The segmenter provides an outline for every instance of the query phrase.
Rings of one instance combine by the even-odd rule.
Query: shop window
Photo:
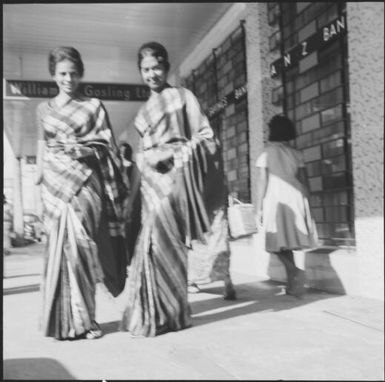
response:
[[[332,141],[322,145],[323,156],[325,157],[329,157],[343,154],[344,152],[344,143],[343,139],[337,139],[339,140]]]
[[[302,73],[318,64],[318,57],[317,52],[314,52],[307,56],[299,62],[299,72]]]
[[[312,192],[319,191],[322,189],[322,177],[312,177],[314,178],[309,178],[309,185],[310,189]]]
[[[348,142],[350,134],[349,105],[347,42],[346,36],[339,36],[328,43],[324,43],[300,60],[293,58],[289,68],[283,67],[281,80],[284,88],[284,111],[295,123],[297,131],[295,146],[303,151],[311,192],[309,199],[310,205],[319,230],[319,236],[322,243],[339,245],[345,243],[345,238],[350,245],[354,237],[352,216],[352,183],[350,146]],[[325,2],[303,3],[296,2],[290,3],[285,2],[280,4],[282,16],[281,33],[281,49],[286,52],[291,49],[297,49],[301,41],[311,38],[316,33],[323,33],[322,27],[345,14],[346,3]]]
[[[341,119],[343,114],[342,105],[337,105],[337,106],[327,109],[321,112],[321,116],[322,124],[325,125],[329,123],[333,122],[336,120]]]
[[[337,157],[324,159],[322,162],[322,173],[324,174],[328,174],[328,173],[345,171],[346,169],[346,160],[344,155],[342,155]]]
[[[330,192],[325,194],[323,198],[324,200],[324,206],[329,206],[348,205],[348,195],[347,191],[341,191],[337,192]]]
[[[311,162],[306,164],[307,174],[309,177],[313,177],[318,176],[321,174],[321,163],[318,161],[314,161],[316,162]]]
[[[318,28],[320,28],[324,26],[337,18],[338,18],[338,5],[336,4],[334,4],[328,8],[325,12],[320,15],[317,19]]]
[[[319,92],[318,82],[316,82],[308,86],[300,91],[300,103],[305,102],[309,100],[318,96]]]
[[[314,19],[313,21],[308,24],[298,31],[298,39],[300,42],[303,41],[310,36],[316,32],[316,23]]]
[[[314,207],[321,206],[322,206],[323,202],[323,198],[322,194],[318,193],[313,193],[309,198],[309,202],[310,206]]]
[[[345,172],[341,172],[341,173],[332,174],[328,176],[323,176],[323,181],[324,189],[328,190],[333,189],[338,189],[345,188],[350,186],[348,177],[347,176]]]
[[[328,91],[340,85],[341,85],[342,81],[341,71],[336,71],[320,81],[320,85],[321,93],[327,92]]]
[[[311,3],[312,2],[297,2],[296,5],[296,9],[297,13],[300,13],[301,12],[308,7]]]

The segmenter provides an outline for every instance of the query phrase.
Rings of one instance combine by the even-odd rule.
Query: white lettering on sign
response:
[[[116,87],[111,86],[107,86],[104,88],[99,88],[95,87],[92,85],[88,85],[84,87],[84,93],[86,96],[99,98],[102,97],[110,97],[121,98],[130,99],[130,94],[131,96],[130,90],[126,89],[125,90],[119,89],[114,88]]]
[[[302,43],[302,56],[306,56],[308,54],[307,49],[307,42],[305,41],[303,42]]]
[[[235,99],[237,100],[245,94],[247,93],[247,86],[245,85],[239,88],[235,89]]]
[[[345,29],[345,18],[341,16],[341,19],[337,19],[335,22],[330,25],[323,28],[323,40],[326,41],[330,40],[333,36],[340,34],[342,29]]]
[[[285,67],[289,66],[291,63],[291,57],[290,53],[289,53],[285,55],[284,58],[284,63]]]
[[[10,88],[13,95],[22,95],[22,92],[21,92],[19,87],[17,86],[12,85],[14,84],[10,84]]]
[[[276,76],[277,74],[276,68],[274,64],[272,64],[270,68],[270,73],[272,77]]]

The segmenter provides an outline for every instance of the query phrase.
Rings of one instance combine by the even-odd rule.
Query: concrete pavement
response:
[[[174,380],[178,379],[217,380],[384,380],[384,353],[383,302],[359,297],[334,295],[312,290],[301,300],[283,294],[283,285],[254,275],[250,253],[240,253],[232,258],[232,274],[238,295],[238,301],[224,301],[221,296],[223,284],[215,283],[204,286],[201,293],[190,295],[193,318],[193,327],[179,332],[165,334],[155,338],[133,339],[125,332],[119,332],[117,328],[124,304],[124,292],[118,299],[113,299],[100,288],[97,295],[97,319],[106,335],[97,340],[61,341],[43,337],[38,330],[40,296],[38,291],[43,265],[42,245],[33,245],[23,248],[13,248],[11,256],[4,256],[3,339],[3,379],[33,379],[42,380],[65,379],[131,380],[140,379]]]

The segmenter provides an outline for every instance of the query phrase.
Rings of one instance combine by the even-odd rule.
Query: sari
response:
[[[189,285],[200,285],[218,281],[225,281],[225,295],[232,292],[229,288],[233,288],[230,273],[230,261],[231,251],[229,241],[229,232],[227,211],[228,203],[228,191],[224,175],[222,155],[219,148],[208,163],[206,174],[206,179],[203,193],[210,226],[210,231],[204,234],[206,240],[193,240],[188,253],[188,281]]]
[[[188,303],[187,283],[188,277],[188,250],[193,240],[205,240],[205,235],[210,229],[210,222],[203,195],[206,173],[210,159],[217,149],[215,138],[206,116],[201,111],[200,106],[194,95],[187,89],[168,86],[159,93],[152,95],[139,111],[134,123],[141,137],[137,161],[141,174],[142,223],[131,264],[128,280],[128,303],[123,315],[120,327],[122,331],[128,331],[134,336],[153,336],[169,331],[176,331],[192,326],[190,307]],[[163,153],[164,149],[171,153],[170,159],[159,161],[155,167],[149,164],[148,157]]]
[[[81,336],[98,326],[95,320],[95,296],[97,283],[104,283],[110,293],[115,297],[123,290],[126,276],[126,250],[124,244],[124,229],[123,212],[125,204],[128,184],[123,172],[119,151],[115,142],[106,111],[98,98],[70,99],[66,104],[59,108],[50,100],[39,105],[38,112],[39,122],[46,144],[43,160],[43,178],[41,190],[44,212],[44,224],[48,235],[44,275],[41,287],[43,302],[41,324],[44,335],[61,339],[69,339]]]

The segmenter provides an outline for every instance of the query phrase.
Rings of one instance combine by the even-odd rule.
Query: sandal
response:
[[[100,328],[99,324],[98,324],[95,322],[94,321],[95,328],[88,330],[85,334],[85,338],[88,339],[97,339],[101,337],[102,337],[103,333],[101,329]]]
[[[96,330],[93,329],[86,332],[85,337],[87,339],[97,339],[101,337],[102,337],[103,334],[101,330],[100,329],[96,329]]]

